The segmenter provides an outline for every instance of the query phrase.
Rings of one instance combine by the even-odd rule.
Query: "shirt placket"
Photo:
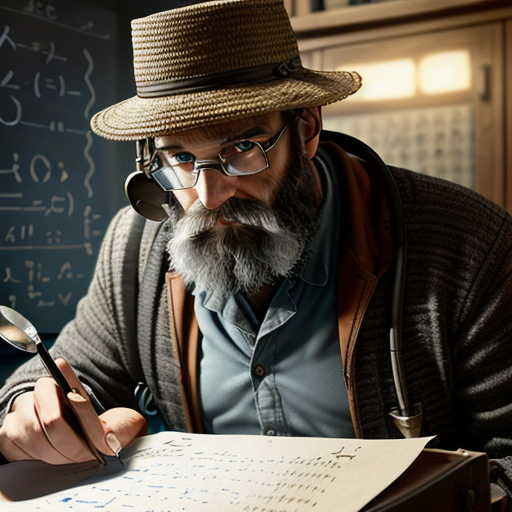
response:
[[[261,433],[264,435],[279,436],[284,436],[291,435],[286,420],[280,395],[275,380],[274,365],[275,361],[279,326],[275,326],[274,330],[268,331],[262,336],[257,338],[251,360],[251,376],[254,393],[255,404],[260,422]],[[291,315],[291,314],[285,319],[281,319],[284,324]]]

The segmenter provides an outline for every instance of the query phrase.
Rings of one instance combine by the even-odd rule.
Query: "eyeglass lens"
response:
[[[175,155],[168,154],[165,150],[156,150],[156,158],[153,162],[153,167],[150,172],[153,179],[166,191],[195,187],[200,172],[204,169],[215,169],[229,176],[239,176],[259,173],[269,167],[267,153],[277,143],[292,121],[289,121],[283,128],[267,141],[261,144],[250,140],[243,140],[232,144],[222,150],[217,157],[219,162],[211,161],[196,161],[195,156],[187,152],[182,152]]]
[[[210,168],[218,168],[215,165],[209,164],[196,163],[192,160],[183,164],[173,157],[168,157],[164,154],[160,154],[160,164],[152,174],[153,179],[165,190],[173,190],[192,187],[196,184],[200,170]],[[249,149],[244,151],[237,150],[219,155],[219,164],[223,169],[225,173],[231,176],[237,176],[253,174],[260,172],[268,167],[268,161],[265,152],[261,146],[256,143],[251,143],[254,145]]]

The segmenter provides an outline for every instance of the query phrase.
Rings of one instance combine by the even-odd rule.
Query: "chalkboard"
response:
[[[66,0],[44,2],[32,0],[0,0],[0,303],[15,308],[29,319],[41,333],[57,333],[74,315],[78,300],[86,293],[97,257],[99,247],[109,221],[117,210],[127,202],[124,196],[124,179],[133,169],[135,152],[132,144],[106,141],[92,134],[88,122],[94,113],[128,96],[124,82],[133,82],[128,22],[123,21],[122,29],[128,32],[128,45],[120,32],[119,15],[98,5]]]

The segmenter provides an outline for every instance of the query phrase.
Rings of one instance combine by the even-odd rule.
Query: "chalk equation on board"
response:
[[[86,12],[80,26],[72,27],[59,18],[59,0],[51,3],[28,1],[4,0],[8,7],[0,5],[0,129],[2,139],[0,150],[0,302],[22,311],[33,319],[38,309],[61,308],[74,309],[77,301],[85,292],[92,273],[96,255],[111,211],[108,202],[98,196],[98,161],[100,156],[88,122],[98,102],[100,73],[98,64],[109,67],[116,56],[110,49],[110,35],[99,36],[90,30],[95,26],[91,14],[103,19],[103,11]],[[44,332],[47,328],[37,325]],[[104,197],[108,192],[100,190]]]

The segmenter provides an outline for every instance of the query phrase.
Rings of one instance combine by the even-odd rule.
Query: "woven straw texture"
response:
[[[277,79],[270,74],[270,80],[252,82],[250,76],[246,81],[230,83],[229,79],[212,90],[200,90],[189,92],[166,91],[166,86],[172,87],[199,79],[207,83],[210,76],[288,62],[300,55],[287,13],[281,0],[222,0],[209,2],[163,12],[132,21],[132,34],[134,57],[134,71],[138,95],[99,112],[91,121],[92,130],[99,135],[112,140],[134,140],[190,130],[197,127],[278,110],[325,105],[345,98],[359,89],[362,81],[356,72],[321,72],[300,68],[289,76]],[[156,97],[142,97],[147,89],[164,88]]]

